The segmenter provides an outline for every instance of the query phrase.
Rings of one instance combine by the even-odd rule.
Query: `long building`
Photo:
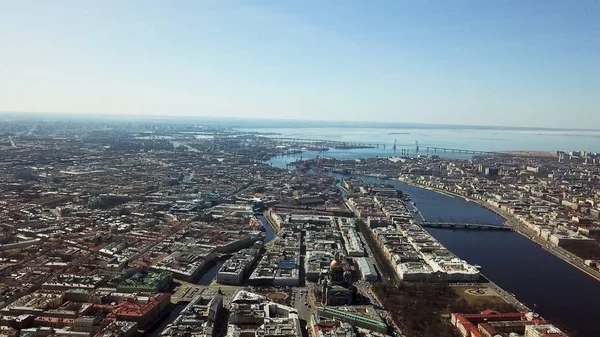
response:
[[[360,275],[361,279],[372,282],[376,282],[378,278],[377,272],[375,267],[371,259],[367,257],[360,257],[355,259],[356,263],[355,264],[358,268]]]
[[[244,249],[236,253],[222,265],[217,274],[216,278],[217,282],[221,284],[238,285],[243,283],[244,279],[260,255],[262,247],[262,242],[258,242],[255,246],[255,248]]]
[[[453,254],[445,248],[427,232],[419,226],[410,224],[397,224],[398,229],[382,228],[375,228],[373,231],[381,248],[388,256],[400,279],[407,281],[422,281],[441,280],[451,282],[469,282],[479,280],[480,276],[479,270]]]
[[[365,329],[385,334],[388,330],[388,326],[381,318],[374,308],[370,306],[362,306],[358,307],[350,306],[344,306],[342,307],[317,307],[317,313],[322,316],[328,318],[336,319],[350,323],[358,327],[365,328]]]
[[[567,335],[532,312],[501,313],[491,310],[487,310],[477,314],[470,314],[452,313],[450,318],[451,324],[455,327],[462,337],[488,337],[510,335],[530,337],[569,337]]]

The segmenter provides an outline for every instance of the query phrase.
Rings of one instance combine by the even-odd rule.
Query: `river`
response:
[[[600,327],[597,322],[597,317],[600,312],[600,282],[587,275],[546,251],[541,247],[516,232],[492,231],[474,231],[426,228],[434,237],[455,254],[472,264],[481,265],[483,274],[504,289],[512,293],[522,302],[531,308],[536,303],[538,312],[547,319],[577,331],[579,337],[600,337]],[[494,224],[502,224],[505,220],[478,204],[459,197],[447,195],[409,185],[396,181],[392,181],[395,187],[410,195],[427,221],[456,222]]]
[[[538,313],[547,319],[576,332],[578,337],[600,337],[600,326],[597,322],[597,316],[600,311],[600,282],[599,282],[546,251],[518,233],[501,231],[475,231],[425,228],[446,247],[458,256],[472,264],[480,265],[484,275],[504,289],[513,294],[522,302],[531,308],[536,303]],[[394,180],[385,180],[371,177],[355,176],[367,182],[393,184],[397,189],[409,195],[427,221],[492,224],[501,226],[504,222],[503,218],[477,203],[468,201],[463,198],[410,185]],[[270,160],[273,166],[285,168],[285,162]],[[339,178],[345,178],[339,174],[330,174]]]

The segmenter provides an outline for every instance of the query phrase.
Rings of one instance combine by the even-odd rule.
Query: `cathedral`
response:
[[[351,305],[356,295],[356,289],[352,284],[352,275],[345,267],[340,258],[339,253],[337,253],[331,262],[328,270],[320,274],[317,290],[318,295],[321,301],[324,305],[331,306]]]

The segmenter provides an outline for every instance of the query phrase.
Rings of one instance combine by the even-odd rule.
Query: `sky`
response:
[[[153,116],[160,115],[367,121],[483,125],[600,128],[600,1],[443,0],[439,1],[357,1],[351,0],[279,1],[159,1],[95,0],[54,1],[0,0],[0,111],[31,113],[42,112],[81,115]]]

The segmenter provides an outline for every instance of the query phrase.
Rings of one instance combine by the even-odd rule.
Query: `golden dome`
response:
[[[342,268],[342,264],[340,260],[339,259],[335,259],[331,261],[330,266],[330,270],[340,269]]]

